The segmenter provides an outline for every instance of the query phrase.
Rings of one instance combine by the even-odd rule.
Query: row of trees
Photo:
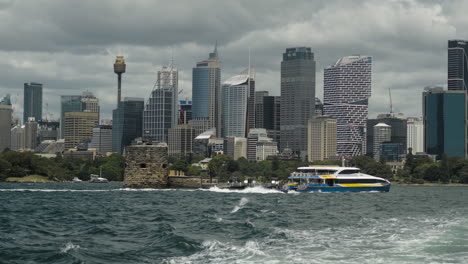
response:
[[[99,174],[102,170],[102,176],[112,181],[122,181],[125,161],[121,155],[113,153],[110,157],[98,158],[94,160],[63,158],[60,154],[56,157],[51,159],[38,156],[30,152],[19,152],[7,150],[0,154],[0,182],[9,177],[22,177],[30,175],[38,175],[45,176],[52,180],[62,181],[63,180],[70,180],[77,177],[83,180],[89,180],[89,174]]]

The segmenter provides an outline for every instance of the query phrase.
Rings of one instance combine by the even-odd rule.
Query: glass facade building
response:
[[[373,142],[375,137],[373,127],[379,123],[384,123],[391,126],[391,137],[390,141],[399,143],[403,146],[399,149],[403,152],[399,154],[405,154],[407,150],[407,122],[406,118],[402,115],[384,114],[379,116],[375,119],[367,119],[367,134],[366,136],[367,140],[366,144],[367,152],[366,150],[367,155],[372,156],[376,154]],[[379,149],[377,146],[377,150]]]
[[[222,137],[245,137],[247,130],[248,97],[249,93],[248,88],[249,75],[237,75],[225,81],[222,87]]]
[[[315,100],[315,73],[316,63],[314,59],[314,55],[309,47],[298,47],[294,48],[287,48],[283,55],[283,59],[281,63],[281,103],[280,107],[281,121],[280,127],[281,133],[281,140],[280,149],[290,148],[294,151],[303,153],[305,158],[307,150],[307,132],[308,120],[313,117]]]
[[[372,56],[349,56],[340,58],[334,65],[324,70],[324,114],[329,116],[337,120],[337,155],[342,156],[353,156],[365,154],[366,150],[366,123],[368,115],[368,100],[371,95]]]
[[[143,128],[143,122],[144,98],[130,98],[126,97],[123,101],[119,102],[117,109],[113,110],[113,117],[112,140],[112,152],[122,153],[125,147],[131,144],[132,140],[142,136]]]
[[[28,122],[28,117],[34,117],[36,122],[42,120],[42,113],[43,93],[43,89],[42,84],[36,83],[30,82],[32,83],[24,83],[24,100],[23,123]]]
[[[449,40],[448,43],[448,90],[467,90],[468,80],[468,42],[464,40]]]
[[[467,158],[467,131],[466,127],[467,123],[466,93],[465,91],[443,91],[432,89],[428,89],[423,93],[424,137],[425,139],[424,148],[427,154],[436,155],[441,160],[443,153],[450,157],[456,157]]]
[[[382,142],[379,147],[380,155],[379,159],[382,159],[386,161],[400,161],[402,155],[401,155],[403,147],[401,143],[391,142]]]

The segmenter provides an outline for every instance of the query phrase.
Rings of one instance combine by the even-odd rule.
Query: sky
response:
[[[389,111],[389,88],[392,94],[394,112],[400,112],[408,116],[421,116],[422,91],[425,86],[447,86],[447,40],[452,39],[468,39],[468,1],[456,0],[437,1],[433,0],[367,0],[359,1],[313,0],[257,0],[241,1],[199,0],[195,1],[115,0],[0,0],[0,97],[8,93],[12,95],[15,115],[22,117],[23,85],[26,81],[43,83],[43,115],[51,119],[58,119],[60,110],[60,95],[80,94],[86,90],[92,91],[101,102],[101,118],[109,120],[116,105],[117,76],[112,72],[116,55],[124,55],[128,71],[123,75],[122,96],[139,97],[147,99],[155,83],[157,70],[171,63],[172,57],[179,72],[180,99],[191,98],[192,70],[197,61],[206,60],[217,40],[219,56],[222,62],[222,82],[248,67],[248,54],[250,48],[252,64],[256,69],[256,89],[269,91],[271,95],[280,95],[280,65],[285,48],[303,46],[311,47],[316,61],[316,96],[323,100],[323,69],[333,65],[340,57],[359,54],[373,56],[372,95],[369,104],[369,118]]]

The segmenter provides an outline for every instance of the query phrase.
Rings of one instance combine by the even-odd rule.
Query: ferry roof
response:
[[[356,170],[360,170],[359,168],[353,167],[349,167],[331,166],[310,166],[306,167],[299,167],[298,170],[334,170],[336,171],[345,169]]]

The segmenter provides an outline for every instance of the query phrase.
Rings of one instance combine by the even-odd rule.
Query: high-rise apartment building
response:
[[[34,117],[36,121],[42,120],[42,114],[43,92],[43,88],[42,84],[38,83],[31,82],[29,83],[24,83],[24,90],[23,119],[23,123],[27,122],[29,117]]]
[[[381,147],[382,143],[391,141],[392,129],[392,127],[384,123],[379,123],[373,126],[373,135],[374,133],[373,140],[373,148],[374,158],[375,160],[379,160],[381,156]]]
[[[145,105],[145,108],[143,114],[143,136],[152,140],[162,142],[167,142],[168,138],[168,129],[175,127],[178,123],[178,108],[177,104],[178,100],[178,73],[177,69],[172,67],[163,67],[157,74],[157,81]]]
[[[428,88],[423,92],[423,110],[424,132],[424,149],[427,154],[435,155],[441,160],[443,153],[450,157],[454,156],[456,157],[467,158],[467,106],[466,102],[467,98],[466,91],[462,90],[457,90],[445,91],[436,88],[432,89]]]
[[[92,140],[93,128],[99,124],[99,117],[98,113],[94,112],[65,112],[64,133],[65,145],[65,149],[75,148],[82,143],[88,143]]]
[[[98,125],[92,129],[92,137],[91,142],[89,146],[91,148],[95,148],[97,153],[101,155],[106,155],[106,153],[111,152],[112,152],[112,126],[108,125]]]
[[[221,136],[221,62],[218,56],[217,48],[216,45],[214,51],[210,53],[208,59],[197,63],[195,68],[193,68],[192,75],[192,114],[194,120],[208,120],[210,127],[216,127],[218,136]]]
[[[337,138],[336,129],[336,120],[326,116],[318,116],[309,120],[308,125],[308,161],[311,162],[321,160],[319,161],[327,160],[336,156],[336,142]]]
[[[11,136],[12,114],[12,106],[11,102],[10,97],[11,96],[7,95],[0,101],[0,152],[7,148],[11,148]]]
[[[223,83],[222,90],[222,137],[245,137],[248,129],[248,110],[249,84],[249,76],[245,74],[241,74],[230,78]]]
[[[366,134],[367,142],[366,140],[367,155],[374,156],[375,152],[374,151],[375,149],[373,144],[374,140],[374,126],[379,123],[385,123],[391,127],[391,142],[398,143],[402,146],[398,147],[402,151],[401,155],[406,154],[407,146],[407,122],[406,117],[402,114],[379,114],[376,119],[367,119],[367,129]]]
[[[307,123],[309,119],[313,117],[315,98],[315,68],[316,64],[314,59],[314,55],[309,47],[299,47],[295,48],[287,48],[285,53],[283,53],[283,59],[281,63],[281,121],[280,127],[281,131],[281,150],[289,148],[296,152],[301,152],[305,154],[307,150]]]
[[[361,56],[349,56],[340,58],[334,65],[324,70],[324,114],[329,116],[337,120],[337,154],[340,156],[353,156],[365,154],[366,150],[366,123],[368,115],[368,100],[371,95],[372,58],[369,56]]]
[[[143,132],[143,122],[144,98],[137,98],[125,97],[123,101],[119,102],[117,109],[113,110],[113,117],[112,140],[112,152],[122,153],[125,147],[131,144],[134,139],[142,136]]]
[[[420,152],[424,152],[424,126],[423,121],[418,118],[408,118],[407,121],[407,149],[411,148],[413,154]]]
[[[448,90],[468,90],[468,41],[462,40],[449,40],[448,43]]]
[[[169,129],[168,142],[168,155],[173,156],[184,156],[190,153],[193,153],[193,148],[194,140],[196,136],[195,131],[191,126],[187,125],[178,125],[175,127]]]

